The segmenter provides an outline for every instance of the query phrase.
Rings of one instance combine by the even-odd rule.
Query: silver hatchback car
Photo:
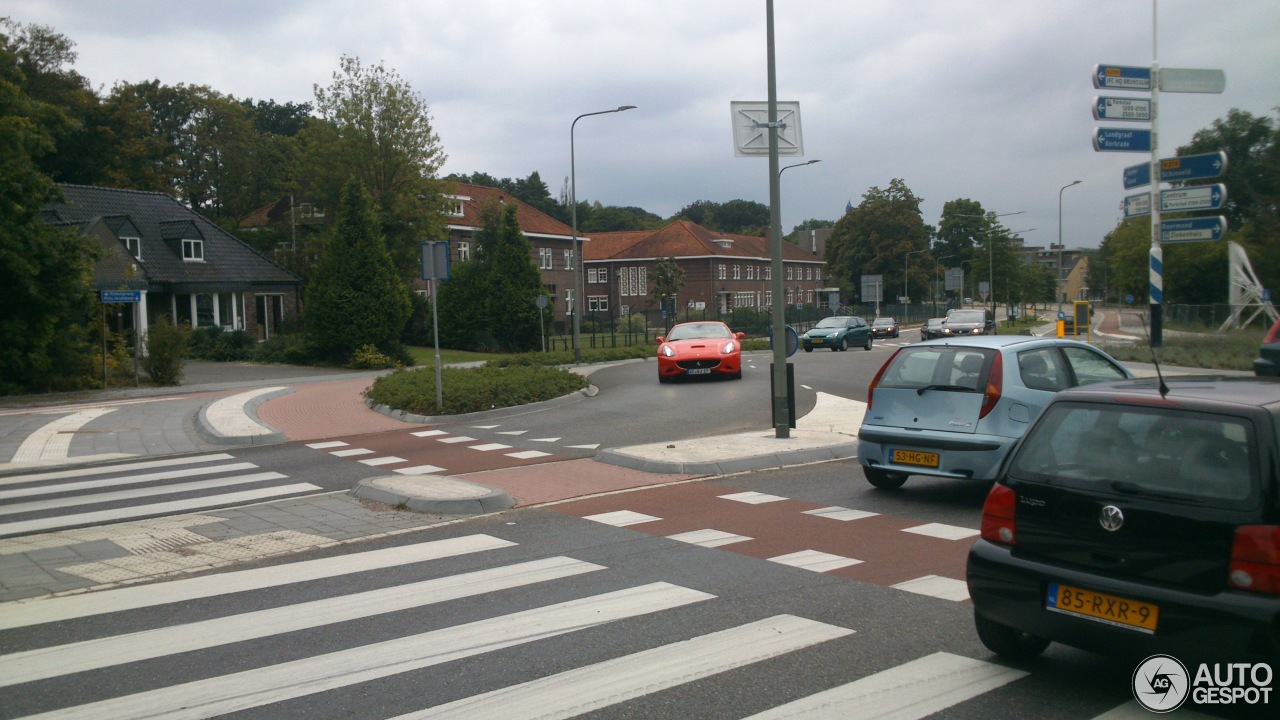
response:
[[[913,344],[898,350],[880,369],[869,386],[867,411],[859,431],[859,459],[868,482],[881,489],[897,489],[913,474],[960,479],[994,480],[1000,465],[1033,420],[1056,392],[1072,386],[1133,377],[1131,373],[1108,355],[1081,341],[1023,336],[978,335],[959,339],[943,339]]]

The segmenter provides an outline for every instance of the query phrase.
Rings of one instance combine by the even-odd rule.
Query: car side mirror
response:
[[[665,340],[664,336],[656,336],[655,340],[657,344],[661,344],[666,341]]]
[[[734,337],[738,340],[742,340],[746,337],[744,332],[737,332]]]

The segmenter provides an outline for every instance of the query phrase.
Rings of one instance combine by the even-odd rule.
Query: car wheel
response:
[[[870,484],[877,488],[881,489],[892,490],[900,488],[908,478],[908,474],[899,472],[891,472],[879,468],[868,466],[863,466],[864,475]]]
[[[736,380],[740,380],[742,377],[742,373],[743,372],[740,371],[730,374],[730,378]]]
[[[810,346],[805,346],[804,349],[805,352],[812,352],[813,350],[814,349]]]
[[[843,337],[837,347],[833,349],[843,352],[848,350],[848,341],[847,337]]]
[[[658,377],[660,383],[669,383],[671,380],[671,378],[660,374]]]
[[[873,343],[872,337],[868,336],[865,342],[864,346],[864,350],[869,351],[872,349]]]
[[[1049,644],[1048,640],[1026,633],[988,619],[975,611],[975,627],[980,640],[989,650],[1007,659],[1024,662],[1033,660],[1040,656]]]

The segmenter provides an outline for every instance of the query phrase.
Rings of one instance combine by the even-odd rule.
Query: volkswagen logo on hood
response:
[[[1113,505],[1107,505],[1100,510],[1099,521],[1102,528],[1108,531],[1117,531],[1124,525],[1124,516],[1121,510],[1117,507]]]

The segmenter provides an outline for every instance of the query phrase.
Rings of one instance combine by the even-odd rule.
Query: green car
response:
[[[852,316],[833,316],[821,320],[800,338],[805,352],[811,352],[816,347],[828,347],[832,350],[845,351],[851,346],[860,346],[867,350],[871,350],[872,346],[871,328],[862,317]]]

